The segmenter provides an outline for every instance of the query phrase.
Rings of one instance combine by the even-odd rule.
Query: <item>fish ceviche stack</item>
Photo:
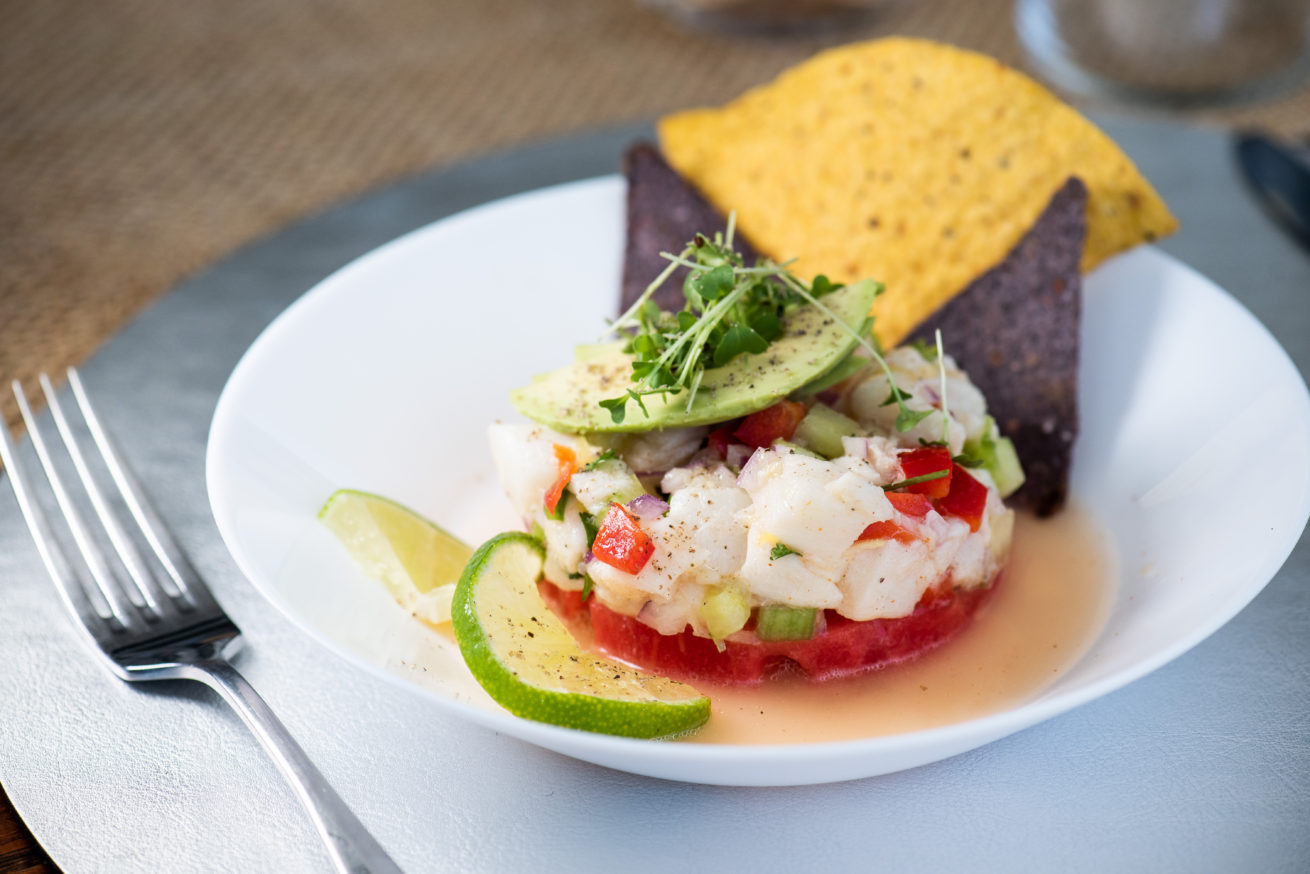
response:
[[[1035,81],[984,55],[918,39],[888,38],[829,49],[719,107],[682,109],[657,121],[658,144],[636,143],[625,153],[626,215],[620,315],[603,341],[578,347],[573,361],[510,393],[526,423],[492,425],[489,441],[505,492],[523,520],[523,530],[499,533],[474,550],[392,501],[346,490],[320,516],[415,617],[451,626],[467,668],[493,699],[514,714],[555,725],[636,737],[677,737],[710,719],[710,698],[688,683],[754,684],[781,672],[827,680],[904,662],[944,643],[967,627],[1003,577],[1016,524],[1012,506],[1039,519],[1059,512],[1068,499],[1077,436],[1082,276],[1112,255],[1174,232],[1178,222],[1128,156],[1097,128]]]
[[[489,440],[506,494],[545,548],[542,595],[566,620],[589,623],[599,649],[642,668],[680,678],[747,684],[796,668],[815,681],[895,664],[939,645],[964,628],[1001,576],[1010,548],[1015,513],[1002,502],[1024,479],[1013,448],[987,413],[986,400],[936,340],[880,352],[871,340],[869,308],[882,287],[869,280],[842,286],[820,276],[806,284],[765,258],[750,266],[732,247],[732,223],[724,234],[696,237],[614,326],[617,341],[579,349],[574,364],[538,378],[513,394],[514,405],[534,423],[492,425]],[[677,313],[659,311],[649,297],[681,273],[685,307]]]

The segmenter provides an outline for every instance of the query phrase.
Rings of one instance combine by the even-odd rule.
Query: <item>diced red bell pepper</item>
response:
[[[931,498],[923,494],[896,491],[885,493],[888,500],[897,511],[907,516],[923,519],[932,508]]]
[[[919,539],[914,533],[892,520],[881,520],[873,523],[866,527],[856,542],[880,539],[893,539],[904,544],[911,544]]]
[[[957,464],[953,468],[949,493],[937,501],[937,507],[945,515],[950,515],[966,520],[974,533],[978,530],[985,512],[988,494],[987,488],[964,468]]]
[[[733,434],[737,423],[729,423],[710,432],[707,439],[707,445],[715,451],[721,459],[726,459],[728,447],[735,441]]]
[[[612,502],[598,530],[592,546],[592,554],[599,560],[623,572],[635,575],[640,572],[654,552],[654,544],[635,519],[620,503]]]
[[[790,440],[807,411],[805,405],[799,402],[784,400],[769,407],[746,416],[732,434],[735,438],[748,445],[757,448],[769,446],[777,440]]]
[[[558,475],[555,481],[545,494],[544,503],[546,513],[550,516],[556,515],[564,490],[572,476],[578,470],[576,455],[573,449],[557,444],[552,444],[556,460]]]
[[[931,446],[913,450],[900,454],[899,459],[905,480],[945,470],[946,476],[906,486],[903,491],[926,495],[931,498],[943,498],[950,492],[952,471],[959,466],[954,467],[949,448]]]

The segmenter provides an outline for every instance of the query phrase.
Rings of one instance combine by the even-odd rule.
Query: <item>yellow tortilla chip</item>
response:
[[[1038,217],[1056,189],[1076,175],[1088,188],[1088,232],[1082,265],[1085,272],[1116,252],[1171,233],[1178,225],[1163,202],[1123,152],[1096,127],[1033,80],[986,56],[929,41],[896,38],[856,44],[826,51],[719,109],[692,110],[665,117],[657,128],[667,160],[723,210],[736,210],[739,229],[755,246],[776,260],[797,259],[796,272],[809,276],[820,273],[848,282],[867,276],[884,281],[888,290],[874,305],[879,341],[891,346],[983,272],[1000,262]]]

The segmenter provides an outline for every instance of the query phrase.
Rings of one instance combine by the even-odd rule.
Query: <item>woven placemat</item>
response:
[[[83,359],[144,304],[227,252],[334,201],[477,152],[586,127],[654,116],[673,109],[724,100],[827,45],[888,33],[926,36],[985,51],[1015,65],[1024,63],[1013,32],[1010,0],[914,0],[892,5],[861,27],[785,39],[697,32],[631,0],[191,0],[182,4],[140,0],[0,2],[0,373],[6,380],[61,369]],[[1310,88],[1276,101],[1208,117],[1224,124],[1260,124],[1289,134],[1310,132]],[[4,391],[3,416],[12,424],[16,408]]]

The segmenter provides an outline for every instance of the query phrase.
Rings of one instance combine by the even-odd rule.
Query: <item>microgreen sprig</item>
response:
[[[785,266],[765,260],[750,268],[732,247],[735,217],[730,216],[726,231],[711,238],[698,234],[680,254],[661,253],[670,264],[612,326],[612,330],[628,337],[624,351],[633,355],[633,386],[622,395],[600,401],[617,424],[625,419],[628,402],[633,401],[648,415],[643,399],[648,396],[688,393],[687,408],[691,407],[706,370],[723,366],[740,355],[762,354],[783,332],[783,319],[788,310],[843,287],[821,275],[806,287],[788,273]],[[687,304],[677,313],[662,312],[650,298],[678,267],[688,268],[682,291]]]
[[[909,341],[907,345],[918,351],[925,361],[930,362],[937,360],[938,356],[938,347],[918,338]]]
[[[884,491],[898,491],[909,486],[944,478],[951,473],[947,470],[938,470],[902,480],[886,485],[882,487]]]
[[[950,447],[950,421],[947,399],[947,378],[941,329],[935,329],[936,360],[939,368],[940,398],[942,421],[942,442],[944,446]]]
[[[947,378],[941,332],[939,328],[935,330],[935,346],[918,339],[910,341],[909,345],[917,350],[926,362],[937,362],[939,374],[940,411],[942,415],[942,439],[935,444],[920,439],[920,444],[949,446],[950,422],[947,398]],[[887,406],[893,403],[901,403],[901,408],[897,420],[898,430],[905,432],[914,427],[918,422],[932,414],[932,409],[917,411],[909,409],[903,402],[913,395],[897,387],[893,382],[888,398],[879,406]]]
[[[611,327],[611,331],[628,337],[623,351],[633,355],[633,386],[622,395],[599,401],[617,425],[625,420],[628,402],[634,402],[649,417],[644,397],[688,392],[687,409],[691,408],[706,370],[722,366],[742,354],[762,354],[783,332],[783,318],[790,309],[803,304],[813,305],[861,345],[881,368],[892,388],[888,402],[898,404],[897,429],[905,433],[933,411],[914,411],[904,402],[911,396],[896,386],[895,377],[871,339],[872,317],[868,317],[857,328],[846,323],[819,299],[843,287],[820,274],[808,286],[787,270],[791,262],[779,264],[763,258],[754,267],[747,267],[742,256],[732,247],[736,213],[730,214],[725,231],[709,238],[699,233],[679,254],[661,253],[670,263]],[[678,313],[661,312],[651,299],[654,292],[680,267],[688,268],[682,288],[686,304]]]

